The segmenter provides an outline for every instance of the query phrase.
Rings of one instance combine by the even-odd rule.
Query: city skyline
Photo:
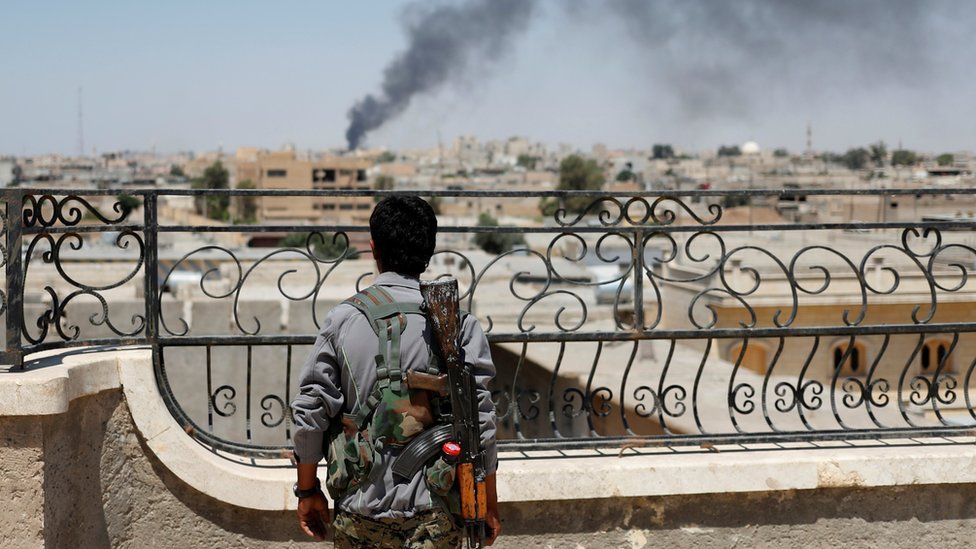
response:
[[[433,146],[458,135],[475,135],[485,140],[521,135],[550,144],[565,142],[586,150],[596,142],[615,148],[644,148],[661,141],[692,152],[754,140],[765,147],[803,151],[807,122],[812,122],[816,150],[841,150],[882,139],[891,145],[933,152],[976,148],[966,120],[976,115],[976,106],[970,103],[976,84],[964,69],[976,50],[964,34],[974,10],[962,3],[942,3],[929,10],[914,2],[891,3],[891,11],[908,10],[895,21],[896,44],[863,59],[876,62],[890,57],[896,74],[879,73],[874,84],[865,81],[871,70],[838,57],[836,68],[825,67],[830,46],[821,55],[797,60],[798,70],[783,68],[774,57],[727,61],[743,76],[729,92],[729,102],[691,117],[679,100],[678,76],[692,79],[692,88],[715,76],[689,60],[688,70],[676,72],[664,58],[683,42],[636,46],[633,33],[607,14],[573,13],[593,9],[541,1],[526,29],[513,38],[506,52],[476,75],[466,74],[414,99],[404,113],[367,137],[366,146],[398,149]],[[343,148],[349,106],[379,87],[385,66],[408,45],[401,20],[416,21],[416,3],[388,1],[331,8],[310,4],[292,5],[288,10],[255,4],[128,6],[19,3],[7,9],[8,31],[0,37],[0,67],[14,85],[0,86],[0,154],[77,153],[78,143],[78,87],[83,89],[85,152],[117,150],[202,151],[250,145],[275,149],[288,142],[311,149]],[[709,19],[693,13],[693,36],[709,33]],[[763,93],[769,70],[792,79]],[[741,18],[781,17],[758,10]],[[801,89],[821,79],[824,85],[814,93]],[[746,2],[741,10],[756,10],[762,2]],[[799,35],[796,47],[816,39]],[[615,9],[632,9],[627,2],[615,2]],[[652,77],[669,74],[672,84]]]

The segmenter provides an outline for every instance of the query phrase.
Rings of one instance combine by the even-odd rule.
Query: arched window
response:
[[[920,374],[933,374],[938,369],[940,364],[945,361],[943,368],[942,373],[953,373],[953,362],[952,357],[949,353],[950,345],[949,341],[942,339],[934,339],[925,342],[919,352]]]
[[[748,369],[761,375],[765,375],[768,368],[767,349],[765,345],[754,342],[749,342],[747,346],[739,367]],[[734,364],[738,359],[744,343],[737,343],[729,348],[727,359]]]
[[[855,342],[845,361],[845,354],[848,348],[847,342],[835,345],[831,351],[831,362],[833,367],[833,371],[840,369],[840,377],[859,376],[865,376],[867,373],[867,355],[866,350],[863,344],[859,342]]]

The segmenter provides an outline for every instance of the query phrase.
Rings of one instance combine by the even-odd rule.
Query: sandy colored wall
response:
[[[39,422],[29,422],[16,417],[0,417],[0,540],[21,547],[35,547],[43,543],[43,525],[44,501],[42,484],[43,480],[42,429]]]
[[[0,473],[0,533],[5,547],[289,547],[304,544],[292,512],[260,512],[233,507],[194,490],[168,471],[152,454],[135,429],[121,392],[113,390],[75,400],[67,413],[44,418],[16,417],[0,419]],[[546,503],[532,502],[502,505],[506,534],[497,547],[694,547],[769,546],[773,547],[960,546],[967,543],[976,524],[976,484],[957,484],[862,489],[852,488],[736,494],[603,499]]]

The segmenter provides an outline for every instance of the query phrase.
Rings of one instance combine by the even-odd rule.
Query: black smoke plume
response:
[[[972,21],[976,3],[956,0],[935,3],[918,0],[582,0],[554,0],[552,6],[563,11],[576,28],[565,36],[570,41],[578,34],[600,36],[620,48],[621,55],[634,60],[631,69],[649,95],[663,100],[655,115],[672,117],[684,124],[721,117],[746,118],[781,100],[802,111],[825,98],[833,104],[847,100],[851,90],[868,91],[889,87],[909,89],[937,76],[936,42],[957,21]],[[416,3],[406,24],[409,46],[386,67],[380,94],[365,96],[349,110],[348,146],[355,149],[367,134],[405,111],[414,96],[435,90],[447,82],[459,82],[472,75],[483,76],[485,67],[505,53],[513,38],[527,29],[542,0],[468,0],[453,5]],[[584,75],[588,67],[577,68]]]
[[[444,84],[469,74],[473,65],[477,65],[479,70],[505,53],[514,36],[526,29],[535,9],[536,0],[470,0],[457,5],[442,5],[416,4],[409,10],[406,25],[408,47],[385,68],[380,92],[376,95],[370,94],[358,101],[348,112],[349,125],[345,134],[349,149],[357,149],[366,135],[402,113],[416,95],[436,90]]]
[[[826,89],[867,89],[886,85],[909,86],[920,81],[932,65],[930,40],[939,33],[933,20],[956,10],[943,4],[909,0],[609,0],[602,2],[573,1],[565,5],[576,20],[599,26],[601,20],[623,30],[625,47],[636,47],[638,59],[634,71],[674,100],[684,121],[711,115],[745,115],[779,94],[794,102],[805,102]]]

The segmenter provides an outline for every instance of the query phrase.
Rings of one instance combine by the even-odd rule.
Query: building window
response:
[[[745,368],[761,375],[765,375],[768,369],[767,350],[764,345],[755,342],[751,342],[747,345],[740,364],[740,368]],[[742,350],[743,343],[738,343],[730,347],[727,358],[733,364],[737,361]]]
[[[356,209],[361,210],[365,210],[370,209],[371,205],[366,203],[356,204]]]
[[[949,354],[950,343],[943,339],[926,341],[920,351],[920,371],[922,375],[933,373],[937,370],[944,359],[945,363],[941,373],[950,373],[954,371],[952,358]]]
[[[335,182],[336,178],[336,172],[334,169],[316,168],[312,170],[313,181],[314,183],[323,182]]]
[[[336,209],[336,205],[332,203],[322,204],[322,209],[327,210],[334,210]]]
[[[267,177],[287,177],[287,170],[281,169],[270,169],[266,171]]]
[[[339,170],[337,175],[341,185],[347,187],[351,189],[355,188],[356,174],[356,170]]]
[[[352,210],[353,208],[353,204],[347,204],[340,204],[339,209],[342,210]]]
[[[840,370],[840,376],[866,376],[866,361],[867,363],[866,351],[863,344],[859,342],[855,342],[845,361],[845,355],[849,345],[845,343],[838,344],[834,346],[831,352],[831,359],[834,371]]]
[[[356,171],[356,181],[366,181],[367,177],[366,176],[366,170],[361,169]]]

